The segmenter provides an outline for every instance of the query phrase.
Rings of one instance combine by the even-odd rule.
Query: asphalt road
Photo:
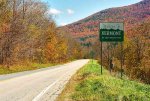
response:
[[[63,89],[65,85],[74,73],[88,62],[90,60],[78,60],[76,61],[62,65],[52,67],[44,69],[26,72],[12,74],[6,75],[1,75],[0,78],[0,101],[55,101],[56,97],[60,94]]]

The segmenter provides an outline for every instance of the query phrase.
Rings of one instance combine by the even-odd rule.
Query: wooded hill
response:
[[[102,50],[104,66],[106,66],[109,70],[109,64],[110,58],[113,58],[114,66],[114,71],[117,72],[121,71],[120,67],[120,63],[121,55],[123,58],[123,70],[124,74],[128,76],[131,79],[137,79],[143,82],[150,84],[150,54],[150,0],[143,0],[138,3],[122,7],[112,8],[107,9],[96,13],[86,18],[71,24],[62,27],[68,29],[71,34],[81,45],[82,47],[87,49],[87,56],[85,56],[89,58],[93,57],[89,54],[94,51],[94,54],[94,58],[100,60],[101,49],[99,39],[99,26],[100,22],[124,22],[125,28],[125,38],[123,48],[123,53],[122,55],[120,49],[121,51],[120,43],[114,43],[116,42],[110,43],[103,43],[103,52]]]
[[[127,31],[135,27],[135,25],[139,25],[148,20],[149,20],[150,14],[150,0],[144,0],[138,3],[127,6],[114,8],[110,8],[105,10],[103,10],[92,15],[86,18],[71,24],[64,26],[66,28],[70,31],[72,35],[76,38],[87,37],[88,35],[90,39],[90,36],[96,36],[97,38],[98,34],[99,24],[101,22],[124,22],[125,24],[125,30]],[[127,35],[128,37],[128,33],[126,33]]]

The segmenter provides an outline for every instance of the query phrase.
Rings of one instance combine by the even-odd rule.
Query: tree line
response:
[[[51,16],[53,16],[48,14],[48,9],[49,9],[47,5],[39,0],[0,0],[0,53],[0,64],[4,67],[8,68],[13,65],[18,64],[26,64],[30,62],[34,62],[39,63],[58,63],[68,61],[68,60],[81,57],[81,49],[79,45],[73,38],[69,37],[69,33],[63,29],[57,27],[54,21]]]

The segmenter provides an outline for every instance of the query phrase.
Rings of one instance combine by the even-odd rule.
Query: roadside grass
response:
[[[143,84],[135,81],[131,81],[125,78],[121,79],[120,78],[116,76],[112,76],[107,70],[103,68],[103,75],[100,74],[100,65],[96,62],[98,61],[90,61],[90,62],[78,71],[72,78],[66,86],[66,87],[57,99],[56,101],[150,101],[150,85]]]
[[[25,65],[15,65],[10,67],[9,69],[4,67],[0,65],[0,75],[13,73],[25,71],[34,70],[38,69],[45,68],[56,65],[58,64],[49,64],[51,63],[47,64],[43,64],[33,63],[29,63]]]
[[[0,75],[5,74],[9,74],[14,72],[6,68],[3,68],[1,65],[0,67]]]
[[[26,71],[35,70],[43,68],[45,68],[57,65],[61,65],[65,63],[69,63],[76,60],[77,59],[71,59],[65,62],[55,63],[48,63],[44,64],[28,62],[28,61],[24,63],[20,63],[19,65],[15,65],[11,66],[10,67],[9,69],[1,65],[0,66],[0,75],[7,74],[15,73],[20,72]]]

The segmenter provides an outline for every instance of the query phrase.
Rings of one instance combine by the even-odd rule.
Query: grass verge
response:
[[[150,85],[143,84],[135,81],[131,81],[125,78],[123,79],[118,78],[118,77],[111,76],[107,70],[103,69],[103,75],[100,74],[100,65],[96,62],[98,61],[90,61],[90,62],[78,71],[72,78],[66,86],[66,87],[57,99],[56,101],[150,101]]]
[[[8,69],[9,68],[5,68],[2,66],[0,66],[0,75],[13,73],[25,71],[34,70],[42,68],[44,68],[56,65],[58,64],[49,64],[51,63],[47,64],[42,64],[34,63],[30,63],[26,65],[16,65],[12,66]]]

